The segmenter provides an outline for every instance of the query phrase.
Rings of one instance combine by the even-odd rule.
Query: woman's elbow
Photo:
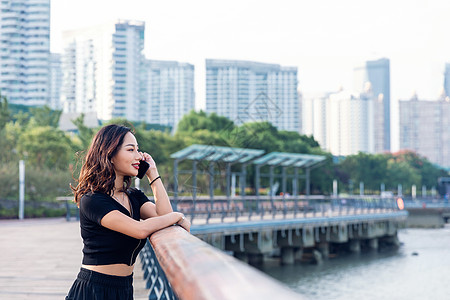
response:
[[[146,239],[151,233],[151,231],[143,226],[139,226],[139,227],[134,233],[134,237],[138,239]]]

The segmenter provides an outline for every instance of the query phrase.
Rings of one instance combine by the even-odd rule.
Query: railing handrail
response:
[[[178,226],[172,226],[156,232],[150,236],[150,241],[159,262],[166,276],[178,298],[182,300],[201,299],[227,300],[270,299],[302,299],[301,295],[293,292],[267,275],[228,255],[202,241]]]

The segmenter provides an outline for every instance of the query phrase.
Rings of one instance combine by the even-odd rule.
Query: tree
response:
[[[72,120],[72,123],[77,127],[78,131],[78,138],[80,139],[82,148],[83,150],[87,150],[91,142],[92,138],[94,134],[94,129],[90,128],[87,127],[84,123],[84,119],[85,115],[82,113],[76,119]]]
[[[43,127],[35,127],[29,128],[19,137],[18,144],[18,150],[22,157],[26,157],[28,162],[38,167],[45,168],[56,168],[64,170],[67,170],[71,161],[72,153],[72,145],[71,140],[67,137],[63,131],[48,126]]]
[[[346,185],[350,183],[350,179],[354,183],[364,182],[366,190],[378,191],[382,182],[386,184],[387,158],[381,154],[370,154],[361,152],[357,154],[348,156],[338,165],[339,172],[341,175],[341,182]],[[347,179],[347,181],[343,179]]]
[[[197,112],[193,110],[182,118],[178,124],[176,134],[178,135],[182,134],[191,133],[200,130],[208,130],[212,132],[224,133],[225,135],[233,130],[235,127],[234,122],[225,117],[220,116],[214,113],[208,114],[203,111]]]
[[[57,128],[59,124],[59,120],[62,113],[62,111],[60,110],[52,110],[50,107],[46,106],[41,106],[43,107],[34,107],[30,108],[30,112],[34,119],[37,126],[49,126],[55,128]]]
[[[8,102],[6,97],[0,94],[0,130],[1,130],[5,127],[6,123],[10,121],[11,115],[11,113],[8,107]]]

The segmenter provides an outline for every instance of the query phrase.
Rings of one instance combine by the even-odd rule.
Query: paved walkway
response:
[[[45,219],[7,220],[0,220],[0,299],[40,299],[44,300],[64,299],[79,270],[82,258],[82,241],[80,235],[79,222],[75,221],[68,222],[63,218]],[[135,266],[134,286],[135,290],[135,299],[148,299],[148,292],[145,288],[139,258]]]

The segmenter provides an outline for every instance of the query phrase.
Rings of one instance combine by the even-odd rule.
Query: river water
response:
[[[281,266],[275,261],[269,261],[259,268],[264,272],[280,281],[302,295],[307,299],[396,299],[421,299],[446,300],[450,299],[450,223],[444,229],[399,229],[398,237],[402,245],[398,250],[385,252],[376,252],[356,254],[350,254],[327,260],[318,265],[299,263],[289,266]]]

